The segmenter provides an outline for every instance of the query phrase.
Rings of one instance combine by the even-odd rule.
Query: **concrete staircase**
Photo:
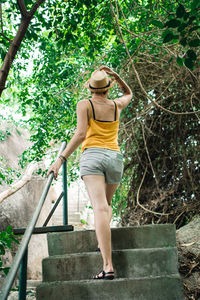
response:
[[[174,225],[170,224],[163,224],[161,225],[150,225],[112,229],[113,262],[114,266],[116,279],[112,280],[93,280],[88,278],[102,270],[102,262],[101,255],[95,251],[97,245],[95,232],[91,230],[87,231],[82,231],[58,233],[52,233],[48,235],[48,241],[49,257],[43,260],[43,283],[37,287],[37,300],[93,300],[97,299],[126,300],[183,300],[182,288],[177,266],[177,255],[175,231]]]

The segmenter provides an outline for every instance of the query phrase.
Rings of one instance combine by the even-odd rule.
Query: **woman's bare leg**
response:
[[[105,184],[106,198],[108,205],[109,222],[109,225],[112,219],[112,211],[111,202],[114,194],[116,190],[119,185],[120,184]],[[98,248],[100,248],[99,246],[98,244]]]
[[[119,185],[120,184],[106,184],[106,196],[107,202],[109,206],[109,219],[111,223],[112,215],[112,211],[111,202],[114,194],[116,190]]]
[[[105,180],[104,176],[98,175],[84,175],[83,178],[85,184],[88,192],[88,194],[92,204],[94,212],[95,227],[97,238],[101,252],[103,260],[103,270],[106,272],[112,272],[113,270],[112,260],[111,241],[111,232],[109,223],[110,221],[109,211],[109,207],[106,196],[106,189]]]

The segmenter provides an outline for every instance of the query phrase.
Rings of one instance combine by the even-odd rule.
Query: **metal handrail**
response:
[[[29,242],[34,229],[38,219],[45,200],[54,176],[52,171],[49,176],[47,180],[46,184],[39,201],[31,220],[27,227],[22,240],[14,258],[12,265],[6,278],[3,284],[2,288],[0,292],[0,299],[2,300],[6,300],[11,289],[17,273],[18,269],[23,258],[26,253],[28,245]],[[65,148],[66,146],[66,142],[63,142],[60,149],[57,157],[59,157]]]

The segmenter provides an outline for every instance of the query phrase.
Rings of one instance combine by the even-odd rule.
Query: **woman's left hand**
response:
[[[110,68],[106,66],[102,65],[103,66],[99,66],[101,67],[98,69],[103,70],[108,74],[114,77],[115,78],[120,76]]]
[[[52,171],[53,171],[54,175],[55,180],[56,179],[58,175],[58,172],[62,164],[62,163],[61,159],[58,158],[49,168],[47,174],[47,178]]]

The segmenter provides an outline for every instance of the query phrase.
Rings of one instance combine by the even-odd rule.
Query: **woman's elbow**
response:
[[[84,141],[85,137],[86,137],[86,133],[81,131],[82,132],[76,132],[77,137],[81,142]]]
[[[129,93],[124,96],[126,97],[126,101],[129,103],[131,100],[133,96],[132,92]]]
[[[130,88],[129,95],[130,99],[132,99],[133,95],[132,90]]]

